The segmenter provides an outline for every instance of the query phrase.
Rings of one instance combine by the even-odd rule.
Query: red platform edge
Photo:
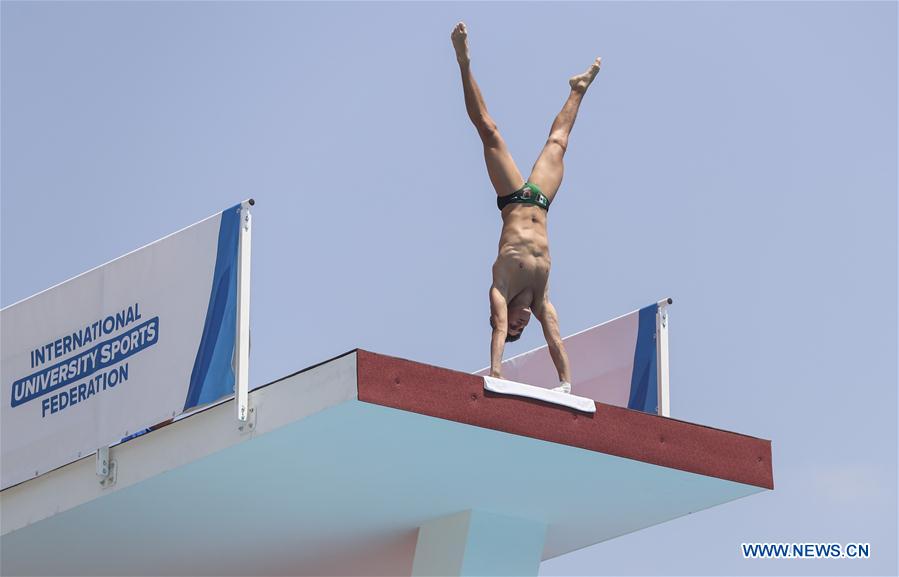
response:
[[[483,389],[483,377],[357,349],[357,374],[358,400],[365,402],[575,447],[671,468],[769,489],[774,489],[771,453],[771,441],[620,407],[596,402],[596,413],[591,415],[542,401],[492,393]]]

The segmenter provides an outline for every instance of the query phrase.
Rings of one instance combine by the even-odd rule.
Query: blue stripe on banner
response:
[[[184,407],[185,411],[193,407],[214,401],[234,391],[235,379],[232,363],[236,336],[238,252],[239,248],[240,204],[222,212],[218,241],[217,252],[210,297],[203,332],[191,376],[190,384]]]
[[[635,349],[633,370],[628,408],[655,414],[658,414],[658,390],[656,334],[656,319],[658,303],[639,309],[638,332]]]

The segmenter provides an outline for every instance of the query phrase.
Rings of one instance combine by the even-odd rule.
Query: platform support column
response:
[[[505,516],[478,510],[470,510],[432,520],[420,527],[414,556],[412,572],[413,577],[438,575],[447,576],[537,575],[543,551],[546,526],[541,522]]]

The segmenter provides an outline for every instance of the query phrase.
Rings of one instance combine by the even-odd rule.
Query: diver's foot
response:
[[[553,391],[560,392],[568,394],[570,394],[571,388],[571,387],[570,383],[566,382],[562,382],[560,386],[552,389]]]
[[[461,64],[468,64],[470,61],[470,56],[467,41],[467,30],[464,22],[459,22],[452,31],[451,38],[456,54],[457,61]]]
[[[579,75],[570,78],[569,83],[573,91],[585,92],[587,88],[593,81],[600,69],[601,63],[601,58],[597,57],[594,62],[587,71]]]

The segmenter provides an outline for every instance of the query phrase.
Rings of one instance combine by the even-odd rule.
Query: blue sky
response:
[[[565,97],[568,79],[601,54],[604,68],[585,99],[566,156],[566,176],[550,216],[551,294],[566,335],[671,295],[671,410],[674,417],[774,440],[775,490],[544,562],[543,575],[895,575],[897,570],[897,6],[895,2],[438,3],[2,3],[2,208],[0,301],[5,306],[249,197],[255,197],[252,383],[259,384],[357,347],[467,371],[488,365],[487,290],[501,224],[475,132],[468,122],[448,33],[460,18],[469,25],[474,74],[522,172],[529,170]],[[753,542],[870,542],[873,557],[865,561],[767,561],[741,559],[739,544]],[[529,329],[508,355],[541,345],[540,330]]]

